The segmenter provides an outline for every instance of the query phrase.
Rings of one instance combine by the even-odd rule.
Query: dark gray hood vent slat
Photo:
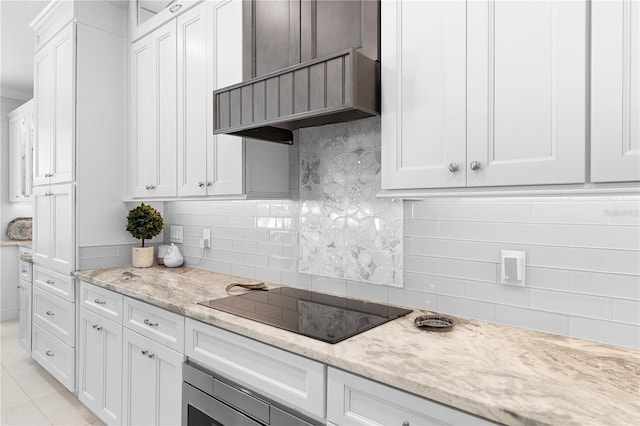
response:
[[[355,120],[380,114],[380,64],[352,48],[328,56],[292,66],[245,82],[214,91],[214,134],[229,134],[291,144],[293,130],[301,128]]]

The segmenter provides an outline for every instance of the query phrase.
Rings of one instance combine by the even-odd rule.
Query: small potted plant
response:
[[[150,239],[157,235],[162,231],[164,224],[161,214],[152,206],[141,203],[141,205],[130,210],[127,218],[128,222],[126,229],[130,232],[133,237],[141,240],[141,247],[132,247],[132,265],[135,267],[149,267],[153,265],[154,255],[154,246],[149,246],[145,247],[145,239]]]

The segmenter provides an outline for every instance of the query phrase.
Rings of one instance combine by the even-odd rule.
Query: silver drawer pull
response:
[[[410,426],[410,425],[409,421],[407,421],[405,420],[402,424],[402,426]]]
[[[100,299],[96,299],[93,301],[97,304],[101,305],[105,305],[106,303],[106,301],[101,301]]]
[[[21,272],[23,273],[27,273],[27,270],[24,268],[22,268]]]
[[[150,319],[144,319],[143,323],[151,327],[157,327],[158,325],[157,321],[156,323],[152,323],[148,320]]]
[[[55,315],[55,313],[51,311],[46,311],[46,315],[53,316]]]
[[[54,353],[51,351],[47,350],[45,353],[47,356],[52,357],[54,356]]]
[[[143,350],[141,351],[142,355],[147,355],[148,351],[149,350]]]
[[[152,359],[150,358],[153,358],[155,355],[153,353],[149,353],[147,354],[148,358]]]
[[[172,5],[169,10],[170,10],[171,13],[174,13],[182,8],[182,5],[180,4],[174,4],[176,5]]]
[[[102,327],[101,326],[97,324],[93,324],[92,327],[92,328],[97,330],[98,331],[102,330]]]
[[[55,283],[55,281],[51,280],[47,280],[46,283],[50,285],[54,285]]]

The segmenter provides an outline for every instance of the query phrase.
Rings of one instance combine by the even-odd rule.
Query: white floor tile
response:
[[[33,426],[40,425],[51,425],[51,423],[35,405],[32,401],[29,400],[24,403],[7,408],[2,408],[0,415],[0,422],[3,426],[16,425],[29,425]]]
[[[55,425],[86,425],[97,420],[96,416],[87,408],[70,392],[66,390],[39,398],[33,400],[34,404],[39,408],[50,422]]]
[[[0,385],[0,407],[3,412],[5,409],[13,406],[22,404],[30,400],[28,396],[26,395],[13,378],[9,377],[3,377],[2,382]]]

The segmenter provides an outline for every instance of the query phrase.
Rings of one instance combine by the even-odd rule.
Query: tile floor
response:
[[[0,426],[17,425],[102,425],[95,415],[87,408],[70,392],[31,358],[30,354],[25,351],[19,344],[18,334],[19,330],[18,321],[5,321],[0,323],[0,362],[1,366],[0,381],[1,385],[0,394]]]

